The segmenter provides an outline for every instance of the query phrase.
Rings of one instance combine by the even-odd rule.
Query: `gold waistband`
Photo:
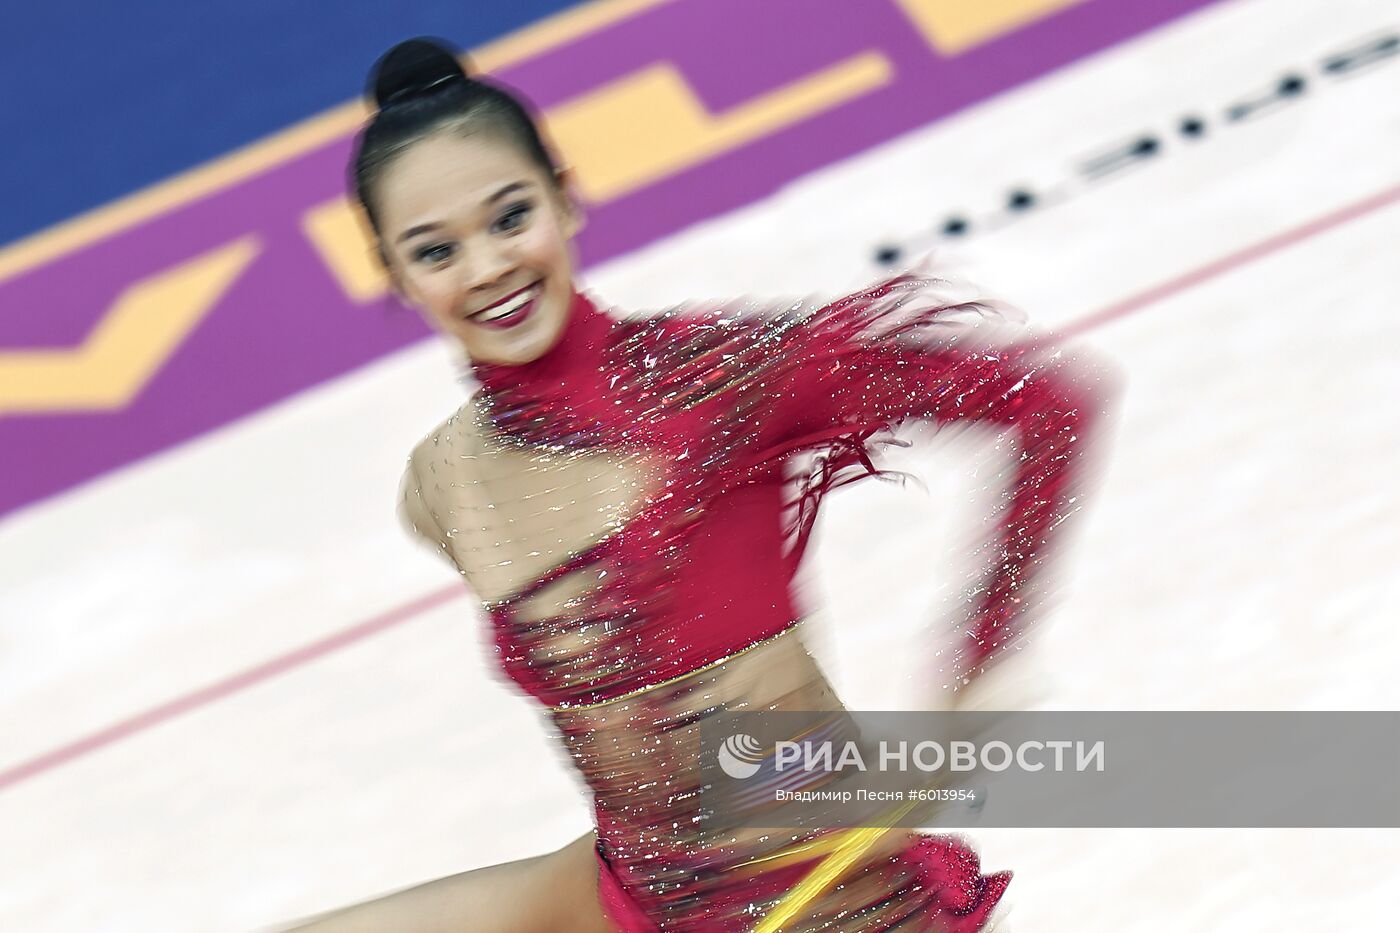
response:
[[[562,704],[548,707],[555,712],[574,712],[591,710],[632,699],[649,692],[673,685],[686,679],[709,671],[775,641],[790,632],[799,625],[802,620],[798,619],[790,622],[781,630],[726,656],[684,673],[653,684],[646,685],[626,692],[616,697],[585,704]]]

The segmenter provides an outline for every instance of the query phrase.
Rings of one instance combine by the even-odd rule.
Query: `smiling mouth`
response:
[[[474,323],[498,326],[505,326],[516,323],[524,318],[532,308],[542,291],[542,279],[506,297],[490,306],[468,315],[466,319]]]

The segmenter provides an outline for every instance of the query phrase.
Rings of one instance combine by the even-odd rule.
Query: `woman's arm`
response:
[[[423,488],[423,483],[418,467],[419,448],[415,448],[408,460],[400,482],[398,510],[399,519],[405,530],[416,540],[429,547],[442,559],[456,569],[456,565],[448,546],[448,537],[433,514]]]
[[[488,933],[553,933],[560,930],[578,930],[587,933],[612,933],[598,902],[598,867],[595,851],[596,835],[592,830],[555,852],[456,874],[306,920],[285,929],[288,933],[455,933],[466,930]],[[455,568],[446,537],[424,494],[416,453],[410,457],[401,481],[398,510],[401,522],[412,535]]]
[[[462,933],[556,933],[565,929],[577,933],[612,933],[613,929],[604,916],[598,897],[598,867],[594,848],[596,836],[591,831],[555,852],[450,876],[317,917],[285,929],[285,933]]]
[[[850,441],[847,459],[853,464],[863,463],[861,445],[872,433],[910,419],[940,424],[983,423],[1004,431],[1015,444],[1015,461],[1006,478],[1006,511],[992,542],[988,572],[972,597],[963,643],[957,648],[951,676],[957,681],[977,675],[1023,632],[1029,612],[1043,595],[1045,570],[1067,521],[1082,503],[1088,443],[1098,431],[1112,394],[1106,369],[1022,329],[1009,334],[996,302],[949,299],[949,282],[905,274],[830,304],[803,322],[783,341],[784,364],[768,376],[768,391],[774,402],[765,416],[764,442],[770,451],[842,430]]]

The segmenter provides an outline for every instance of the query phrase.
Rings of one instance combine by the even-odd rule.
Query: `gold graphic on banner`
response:
[[[388,279],[375,255],[366,231],[362,227],[348,198],[340,197],[310,209],[303,218],[302,225],[304,231],[347,296],[358,303],[381,298],[388,290]]]
[[[1024,26],[1083,0],[976,0],[897,0],[923,34],[926,41],[938,51],[947,54],[955,54]]]
[[[594,204],[612,200],[876,90],[893,80],[893,65],[883,54],[872,49],[717,115],[709,112],[675,64],[660,61],[549,110],[543,118],[567,163],[574,167],[581,195]],[[129,288],[79,348],[0,351],[0,413],[120,408],[132,400],[257,253],[256,238],[250,236]],[[943,0],[897,0],[931,46],[943,53],[957,53],[1084,0],[990,0],[974,4]],[[304,214],[301,228],[349,299],[362,303],[383,297],[388,284],[349,202],[343,196],[313,207]],[[650,8],[656,0],[619,0],[610,9],[614,17]],[[356,106],[354,114],[336,112],[337,133],[363,116]],[[536,43],[543,49],[576,36],[567,31]],[[0,278],[31,263],[0,269]],[[4,259],[20,259],[19,253],[7,248]]]
[[[707,111],[674,65],[660,62],[546,112],[543,119],[565,162],[573,167],[581,195],[594,204],[620,197],[660,179],[834,107],[888,83],[894,73],[888,59],[870,51],[715,117]],[[388,283],[348,200],[341,197],[312,208],[303,218],[302,228],[347,296],[359,303],[384,296]]]
[[[550,110],[545,117],[551,135],[576,171],[580,190],[593,203],[609,201],[723,152],[770,134],[890,83],[894,69],[885,55],[870,50],[806,78],[715,116],[709,112],[674,65],[662,61]]]
[[[127,288],[78,348],[0,351],[0,413],[122,408],[135,397],[221,297],[259,251],[256,238],[249,236]]]

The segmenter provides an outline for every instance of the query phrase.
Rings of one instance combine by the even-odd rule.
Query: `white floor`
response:
[[[447,349],[427,344],[0,523],[0,774],[96,734],[92,747],[0,787],[0,930],[245,931],[426,879],[559,846],[589,825],[584,802],[535,712],[487,666],[480,618],[450,573],[402,535],[392,509],[398,473],[412,442],[460,400]],[[1160,160],[967,242],[954,252],[976,278],[1047,325],[1063,326],[1388,191],[1390,201],[1300,236],[1090,329],[1086,339],[1117,362],[1129,386],[1110,463],[1074,548],[1061,607],[1035,641],[1031,700],[1059,709],[1395,709],[1400,702],[1397,563],[1400,558],[1400,313],[1400,158],[1400,60],[1342,80],[1322,80],[1296,104],[1165,153]],[[1372,32],[1400,27],[1400,10],[1384,1],[1233,0],[804,180],[768,200],[587,273],[595,293],[628,308],[709,295],[835,292],[871,277],[870,246],[925,229],[952,208],[991,212],[1007,184],[1065,178],[1077,158],[1199,107],[1211,115],[1274,79]],[[976,834],[988,868],[1014,868],[1010,926],[1020,931],[1222,930],[1232,932],[1384,929],[1400,899],[1400,831],[996,830]],[[808,586],[826,604],[812,637],[853,708],[902,707],[922,702],[915,666],[934,649],[927,632],[956,580],[959,549],[982,492],[966,470],[976,452],[965,442],[909,454],[930,492],[867,483],[830,500]],[[258,666],[383,615],[383,630],[263,677]],[[252,685],[236,684],[105,736],[103,730],[250,670]]]

